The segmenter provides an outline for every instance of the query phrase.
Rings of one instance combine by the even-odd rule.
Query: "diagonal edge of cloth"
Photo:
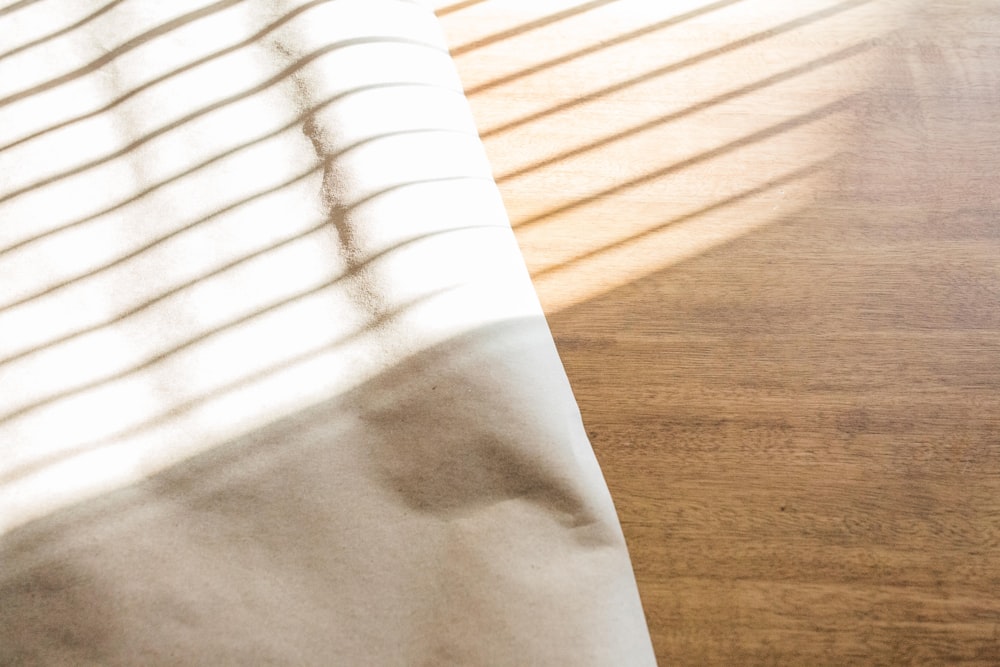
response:
[[[437,21],[424,5],[401,0],[110,2],[22,2],[0,16],[0,86],[0,449],[0,664],[462,664],[641,665],[655,662],[619,523],[510,227]]]

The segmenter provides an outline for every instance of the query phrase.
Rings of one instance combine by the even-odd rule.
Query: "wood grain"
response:
[[[441,16],[510,214],[621,517],[660,664],[1000,664],[1000,113],[1000,16],[994,3],[865,1],[776,3],[759,0],[654,3],[643,0],[523,2],[440,2]]]

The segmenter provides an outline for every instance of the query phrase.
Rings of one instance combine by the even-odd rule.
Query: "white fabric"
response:
[[[83,665],[652,665],[648,635],[618,521],[507,220],[438,25],[427,7],[405,0],[104,0],[21,0],[0,6],[0,664]]]

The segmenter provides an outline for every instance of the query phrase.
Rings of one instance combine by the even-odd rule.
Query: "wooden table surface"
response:
[[[438,9],[521,245],[622,520],[659,660],[666,664],[1000,664],[1000,6],[992,2],[649,0],[440,0]]]

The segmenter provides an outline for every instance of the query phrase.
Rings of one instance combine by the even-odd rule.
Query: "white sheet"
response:
[[[617,518],[502,207],[454,69],[431,10],[407,0],[105,0],[20,0],[0,9],[0,664],[643,665],[654,659]]]

